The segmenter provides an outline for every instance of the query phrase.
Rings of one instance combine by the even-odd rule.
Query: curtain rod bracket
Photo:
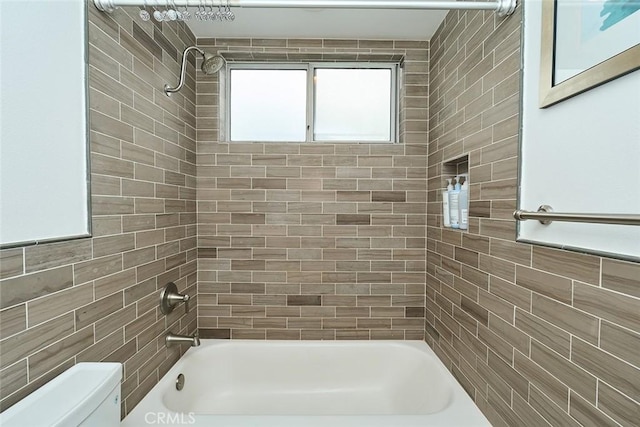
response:
[[[498,0],[498,5],[496,11],[499,17],[503,17],[510,16],[515,10],[517,6],[517,0]]]
[[[114,12],[116,7],[113,1],[109,0],[94,0],[94,3],[97,9],[103,12],[111,13]]]

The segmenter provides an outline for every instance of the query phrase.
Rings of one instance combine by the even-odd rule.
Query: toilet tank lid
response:
[[[0,414],[0,423],[1,427],[20,426],[59,426],[78,425],[93,412],[120,382],[122,375],[122,365],[118,363],[97,362],[95,363],[78,363]]]

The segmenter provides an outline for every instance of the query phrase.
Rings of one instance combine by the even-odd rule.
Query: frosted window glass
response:
[[[330,69],[318,68],[314,77],[315,97],[314,139],[318,141],[352,141],[356,140],[367,141],[391,141],[391,69]]]
[[[281,141],[304,142],[306,138],[306,70],[275,70],[241,69],[231,70],[230,119],[230,137],[232,141]]]

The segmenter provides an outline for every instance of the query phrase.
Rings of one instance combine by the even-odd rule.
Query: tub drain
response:
[[[175,384],[176,384],[176,388],[179,392],[180,391],[183,389],[185,381],[185,378],[183,374],[179,374],[177,378]]]

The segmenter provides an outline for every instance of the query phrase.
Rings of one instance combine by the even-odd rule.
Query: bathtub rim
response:
[[[366,425],[368,427],[422,427],[426,426],[491,427],[490,423],[457,380],[427,343],[420,340],[256,340],[202,339],[201,347],[189,349],[167,372],[122,421],[121,427],[138,427],[146,425],[159,425],[175,427],[187,425],[210,426],[211,420],[215,420],[215,427],[244,427],[248,426],[273,427],[325,427],[329,424],[333,427],[353,427]],[[344,347],[351,346],[361,346],[390,345],[407,348],[420,352],[433,359],[438,370],[442,372],[450,383],[452,391],[452,402],[442,411],[426,415],[222,415],[179,413],[171,411],[163,405],[163,393],[166,387],[174,387],[175,378],[184,365],[198,351],[212,346],[229,345],[255,345],[257,344],[273,344],[284,347],[295,346],[331,345]],[[179,419],[178,423],[145,423],[145,414],[171,414],[172,419]],[[182,418],[175,418],[181,414]]]

